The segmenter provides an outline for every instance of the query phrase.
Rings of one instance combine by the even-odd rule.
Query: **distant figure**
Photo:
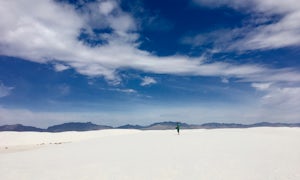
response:
[[[178,134],[179,136],[180,128],[179,124],[178,122],[176,128]]]

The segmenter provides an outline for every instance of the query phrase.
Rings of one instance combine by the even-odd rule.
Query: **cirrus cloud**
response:
[[[250,1],[246,0],[192,0],[197,4],[201,6],[206,6],[210,8],[217,8],[225,6],[247,14],[251,14],[252,19],[245,26],[227,30],[224,35],[224,31],[225,30],[207,33],[209,37],[215,37],[217,45],[220,42],[224,44],[222,48],[226,47],[227,50],[256,50],[273,49],[292,46],[300,46],[300,5],[298,0],[288,0],[284,1],[276,0],[254,0]],[[199,44],[208,39],[201,35],[197,35],[195,39],[187,37],[182,40],[187,43]]]

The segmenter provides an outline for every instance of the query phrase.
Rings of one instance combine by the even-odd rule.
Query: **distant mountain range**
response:
[[[45,130],[43,129],[42,129],[30,126],[25,126],[21,124],[16,124],[12,125],[8,125],[0,126],[0,131],[29,131],[42,132]]]
[[[56,132],[73,131],[81,131],[98,130],[105,129],[109,129],[113,128],[111,126],[97,125],[90,122],[85,123],[73,122],[69,122],[71,123],[66,123],[58,125],[51,126],[46,129],[45,130],[45,131],[50,132]]]
[[[113,129],[128,129],[151,130],[162,130],[175,129],[177,122],[173,122],[160,122],[152,124],[147,126],[133,125],[128,124],[123,126],[115,127],[94,124],[90,122],[83,123],[81,122],[74,122],[66,123],[58,125],[51,126],[46,129],[43,129],[31,126],[25,126],[21,124],[10,125],[6,125],[0,126],[0,131],[23,131],[46,132],[54,132],[77,131],[88,131],[92,130]],[[181,129],[206,129],[229,128],[241,128],[264,127],[300,127],[300,123],[275,123],[263,122],[247,125],[243,124],[227,123],[207,123],[200,125],[192,125],[184,123],[179,122]]]

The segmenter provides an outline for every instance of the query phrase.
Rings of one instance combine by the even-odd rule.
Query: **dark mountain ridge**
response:
[[[135,125],[128,124],[121,126],[117,127],[117,129],[141,129],[145,126]]]
[[[56,132],[73,131],[84,131],[95,130],[106,129],[110,129],[113,127],[101,125],[97,125],[90,122],[83,123],[79,122],[68,122],[70,123],[66,123],[58,125],[51,126],[46,129],[47,132]]]
[[[43,132],[44,130],[45,129],[38,128],[31,126],[25,126],[21,124],[16,124],[12,125],[6,125],[0,126],[0,131],[28,131]]]

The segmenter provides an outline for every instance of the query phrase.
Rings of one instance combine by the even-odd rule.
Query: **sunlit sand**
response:
[[[30,180],[51,179],[129,179],[156,179],[177,179],[234,180],[284,180],[288,179],[295,180],[300,179],[300,128],[252,128],[244,129],[182,130],[179,136],[175,130],[140,131],[136,130],[106,130],[83,132],[46,133],[32,132],[0,132],[0,179],[13,180],[26,179]]]

